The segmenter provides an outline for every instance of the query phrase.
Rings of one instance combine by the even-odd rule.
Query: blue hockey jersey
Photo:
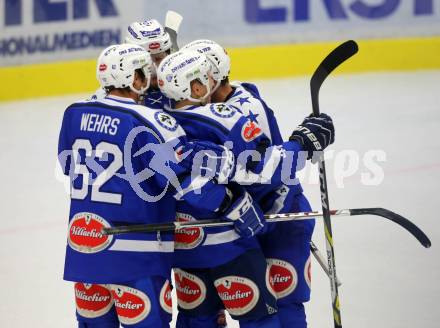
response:
[[[258,89],[255,85],[250,83],[232,82],[233,92],[227,98],[225,103],[232,107],[259,126],[270,141],[272,145],[283,145],[283,141],[277,121],[272,110],[261,97]],[[286,212],[285,204],[289,204],[295,195],[301,194],[303,190],[298,179],[293,182],[286,183],[287,180],[285,176],[281,182],[282,184],[274,191],[274,187],[280,182],[273,179],[271,185],[265,185],[268,192],[275,191],[268,195],[265,200],[266,205],[263,206],[267,214]],[[300,170],[305,164],[305,153],[302,153],[303,157],[298,161],[295,169]]]
[[[284,198],[287,190],[282,183],[283,179],[282,165],[286,151],[293,155],[292,162],[294,167],[288,171],[294,175],[301,146],[295,142],[290,142],[278,147],[271,147],[272,140],[265,135],[260,127],[249,115],[245,116],[232,106],[221,103],[202,106],[189,106],[179,109],[172,109],[168,111],[179,123],[184,129],[189,139],[194,140],[206,140],[219,144],[229,145],[244,172],[255,171],[255,176],[260,179],[263,174],[268,180],[266,184],[258,180],[253,184],[248,181],[256,177],[251,177],[247,174],[236,182],[247,184],[246,188],[251,194],[253,198],[259,202],[265,212],[278,205],[277,200]],[[213,229],[195,229],[182,231],[182,236],[175,237],[186,241],[181,243],[176,243],[176,254],[175,267],[208,267],[223,264],[218,262],[224,260],[229,254],[234,254],[233,249],[234,243],[249,243],[249,248],[254,248],[258,245],[253,238],[247,239],[238,239],[234,232],[223,228],[215,233],[216,237],[211,237],[209,247],[207,247],[205,234],[214,234]],[[189,204],[180,201],[176,206],[180,216],[189,220],[204,218],[208,214]],[[249,154],[249,152],[260,154],[263,159],[254,161],[243,155]],[[280,139],[279,131],[274,131],[273,137]],[[289,198],[294,197],[288,191]],[[269,131],[269,124],[266,125]]]
[[[144,97],[144,105],[150,108],[157,109],[168,109],[174,107],[175,103],[175,101],[166,97],[160,90],[149,88],[146,93]]]
[[[174,245],[174,237],[172,233],[131,234],[107,236],[101,234],[101,228],[122,225],[168,222],[174,221],[176,214],[176,198],[214,209],[218,208],[226,196],[225,187],[208,182],[202,184],[202,193],[196,194],[192,192],[190,174],[178,165],[175,151],[185,140],[185,134],[174,118],[164,112],[136,104],[131,99],[109,96],[99,101],[87,101],[75,103],[65,110],[59,138],[59,160],[65,174],[71,177],[71,199],[64,276],[65,280],[93,283],[112,283],[132,280],[151,275],[169,276]],[[209,195],[209,204],[205,201],[204,195]]]

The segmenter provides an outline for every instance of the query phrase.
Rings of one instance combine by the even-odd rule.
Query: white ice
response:
[[[331,148],[334,158],[327,161],[331,208],[386,207],[411,219],[427,233],[433,242],[432,249],[424,249],[411,235],[395,224],[376,217],[333,218],[333,225],[337,267],[338,274],[343,283],[340,292],[342,322],[345,327],[434,328],[440,326],[440,233],[439,212],[440,200],[438,186],[440,182],[440,71],[422,71],[410,73],[377,73],[330,77],[321,90],[321,110],[332,115],[336,126],[336,142]],[[62,280],[64,253],[67,231],[68,197],[63,186],[55,177],[57,141],[63,110],[71,103],[85,95],[58,97],[0,104],[0,189],[1,204],[0,239],[0,326],[21,328],[38,327],[75,327],[73,292],[71,284]],[[265,98],[275,111],[285,137],[311,110],[307,77],[257,82]],[[314,261],[312,301],[307,304],[308,320],[311,328],[333,327],[329,281]],[[383,182],[378,185],[369,186],[362,184],[361,175],[370,172],[362,157],[370,150],[383,150],[387,160],[379,164],[384,173]],[[304,187],[315,209],[320,210],[319,189],[314,172],[318,169],[314,166],[304,169]],[[321,250],[325,251],[322,221],[318,220],[314,238]],[[347,158],[348,149],[359,155],[359,168],[344,180],[336,172],[346,172],[357,167],[356,157]]]

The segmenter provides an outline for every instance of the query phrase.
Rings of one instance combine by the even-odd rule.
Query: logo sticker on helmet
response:
[[[135,39],[140,40],[142,39],[136,34],[136,33],[130,25],[128,28],[128,31]]]
[[[298,279],[296,271],[294,267],[289,263],[285,261],[279,259],[271,258],[267,258],[268,267],[267,274],[266,278],[268,281],[271,291],[278,299],[286,296],[292,293],[295,289],[298,283]]]
[[[99,67],[99,71],[102,72],[106,70],[107,69],[107,65],[105,64],[100,64]]]
[[[171,286],[168,280],[167,280],[163,286],[160,292],[160,304],[161,306],[167,313],[172,314],[172,298],[171,294],[172,290],[171,291]]]
[[[253,309],[257,303],[259,298],[259,290],[257,286],[254,282],[247,278],[236,276],[228,276],[215,280],[214,284],[217,290],[219,296],[228,311],[232,315],[240,316],[247,313]]]
[[[136,289],[125,286],[117,285],[111,285],[111,290],[115,305],[117,314],[120,322],[123,324],[129,325],[138,323],[147,317],[151,310],[151,302],[147,295],[141,291]]]
[[[161,46],[159,42],[153,42],[149,44],[149,49],[154,50],[159,49]]]
[[[111,293],[108,286],[106,285],[93,284],[75,283],[74,287],[75,293],[76,308],[78,313],[82,316],[86,318],[95,318],[103,315],[107,313],[111,308],[113,304]]]
[[[69,227],[68,243],[71,248],[82,253],[97,253],[107,248],[113,239],[113,235],[103,235],[101,232],[102,228],[106,227],[107,229],[111,225],[101,217],[92,213],[82,212],[74,215],[70,222]]]
[[[205,300],[206,296],[206,287],[202,280],[194,275],[180,269],[175,269],[175,275],[174,273],[176,288],[176,292],[179,306],[184,309],[190,310],[195,308],[201,304]]]
[[[261,129],[256,123],[249,120],[245,125],[243,125],[242,131],[242,135],[243,139],[247,142],[249,142],[255,139],[262,134],[262,130]]]
[[[174,118],[167,114],[159,111],[157,111],[154,116],[159,125],[169,131],[176,131],[178,127],[177,121]]]
[[[160,26],[155,29],[150,31],[146,30],[141,30],[140,33],[141,33],[143,37],[152,38],[153,38],[162,34],[163,32]]]

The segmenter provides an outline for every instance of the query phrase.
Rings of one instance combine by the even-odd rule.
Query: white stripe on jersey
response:
[[[170,253],[174,251],[174,241],[157,241],[135,240],[129,240],[117,239],[114,243],[108,250],[113,251],[120,251],[143,252],[155,252]]]
[[[236,240],[241,237],[240,236],[235,230],[224,231],[226,232],[208,234],[203,244],[203,246],[214,245],[232,242],[232,241]]]
[[[190,108],[194,106],[187,106],[177,109],[167,109],[168,112],[184,112],[194,114],[201,116],[210,118],[211,120],[215,121],[223,126],[228,130],[231,130],[242,116],[237,110],[223,103],[211,103],[206,105],[194,108]],[[225,109],[227,113],[223,117],[218,111],[218,106],[228,106]]]

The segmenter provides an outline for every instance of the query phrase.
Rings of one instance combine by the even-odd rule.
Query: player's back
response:
[[[131,280],[148,275],[165,275],[169,273],[169,261],[174,247],[172,235],[144,234],[135,234],[116,236],[103,236],[100,232],[101,228],[118,225],[172,221],[175,217],[175,201],[170,192],[166,190],[169,186],[166,175],[157,174],[147,167],[161,167],[160,162],[166,160],[174,142],[179,143],[177,138],[184,135],[183,131],[171,117],[161,112],[137,105],[129,99],[116,97],[109,97],[98,102],[88,101],[74,104],[65,111],[59,142],[59,157],[65,173],[71,176],[71,201],[68,243],[66,257],[65,280],[99,283]]]

